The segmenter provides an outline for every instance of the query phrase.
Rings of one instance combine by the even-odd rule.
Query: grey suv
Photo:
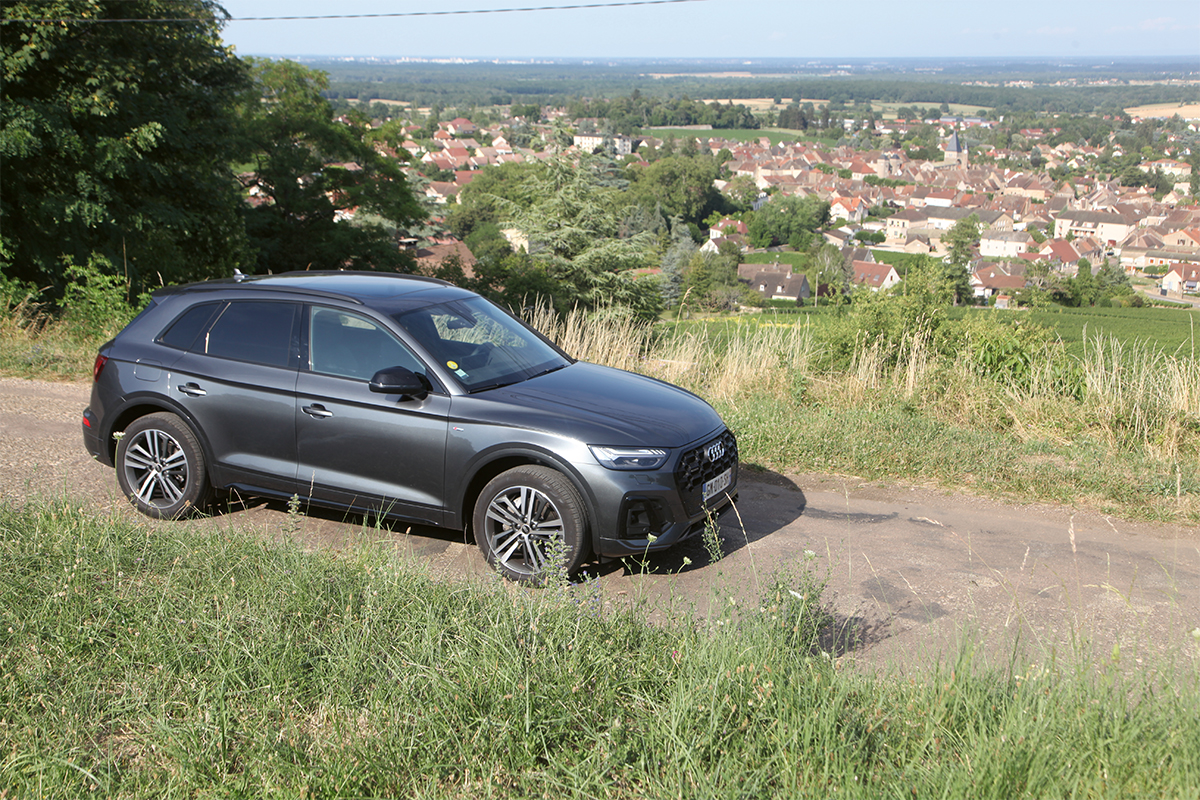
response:
[[[737,495],[738,460],[736,439],[709,404],[683,389],[644,376],[573,360],[527,325],[475,294],[438,280],[392,274],[335,272],[235,278],[161,289],[141,314],[98,352],[91,401],[82,418],[85,447],[100,462],[115,467],[118,484],[140,511],[154,517],[174,518],[204,507],[216,490],[286,498],[441,527],[471,530],[487,561],[510,579],[537,580],[551,558],[562,558],[571,572],[592,555],[609,558],[660,550],[700,531],[708,515],[726,509]]]

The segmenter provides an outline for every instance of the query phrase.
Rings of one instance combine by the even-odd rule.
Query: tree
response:
[[[966,268],[974,254],[974,249],[978,244],[981,234],[981,223],[978,215],[973,213],[968,216],[957,221],[941,238],[942,243],[949,248],[949,259],[953,264]]]
[[[745,294],[746,289],[738,281],[736,259],[723,255],[697,251],[693,255],[684,272],[684,293],[693,301],[701,305],[720,310],[728,310],[738,304]]]
[[[909,263],[903,282],[898,292],[916,307],[942,306],[954,303],[958,296],[955,280],[948,280],[949,275],[945,263],[931,256],[920,256]]]
[[[662,258],[660,266],[661,270],[660,289],[663,302],[667,307],[673,307],[678,304],[682,291],[684,271],[699,248],[688,232],[686,226],[676,225],[673,229],[673,240]]]
[[[830,287],[825,293],[843,295],[849,293],[853,285],[853,273],[852,264],[835,245],[827,243],[821,246],[817,254],[815,263],[816,277],[816,286]]]
[[[726,188],[727,195],[743,210],[749,210],[762,192],[750,175],[737,175],[730,180]]]
[[[806,249],[808,242],[816,230],[829,222],[829,203],[814,196],[802,197],[775,197],[754,214],[748,225],[748,229],[751,245],[755,247],[764,247],[786,242],[800,249]]]
[[[5,3],[0,49],[4,67],[0,107],[0,154],[3,158],[3,190],[0,194],[3,245],[12,258],[5,271],[21,279],[63,288],[65,258],[81,264],[97,256],[127,275],[134,286],[229,275],[245,258],[245,236],[239,215],[242,202],[229,164],[235,139],[233,110],[236,97],[248,84],[246,67],[218,38],[226,12],[209,0],[28,0]],[[96,23],[90,19],[191,19],[183,23]]]
[[[337,212],[348,208],[372,213],[401,227],[424,217],[396,161],[380,155],[366,138],[367,126],[361,116],[333,119],[328,103],[319,93],[327,87],[326,75],[293,62],[256,60],[252,62],[254,84],[243,96],[240,109],[244,151],[255,167],[243,185],[262,201],[246,210],[246,230],[256,251],[256,272],[352,267],[412,271],[412,260],[397,247],[386,226],[338,223]]]
[[[967,267],[974,254],[974,249],[979,242],[981,227],[978,215],[973,213],[955,223],[942,237],[942,243],[948,247],[949,253],[943,268],[942,280],[953,293],[953,303],[965,302],[971,295],[970,282]]]
[[[721,203],[722,199],[713,184],[718,175],[719,165],[712,156],[689,156],[680,154],[659,159],[645,168],[635,168],[633,192],[641,201],[651,207],[659,203],[667,215],[680,217],[686,222],[699,222]],[[691,142],[695,139],[687,139],[684,143]]]
[[[577,162],[563,158],[552,160],[530,175],[522,191],[536,199],[526,208],[508,201],[501,202],[504,226],[519,229],[528,243],[527,251],[533,265],[542,270],[555,285],[554,306],[562,312],[577,304],[592,308],[604,305],[627,305],[641,318],[652,319],[662,307],[657,282],[639,280],[633,270],[644,267],[658,236],[648,230],[621,238],[626,183],[618,177],[612,161],[588,155]]]
[[[1078,270],[1070,285],[1070,292],[1073,306],[1088,307],[1095,305],[1099,295],[1100,288],[1094,276],[1090,262],[1085,258],[1081,258],[1078,264]]]

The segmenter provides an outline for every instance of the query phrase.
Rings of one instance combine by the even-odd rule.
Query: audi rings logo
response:
[[[712,462],[716,462],[723,458],[725,454],[725,448],[723,442],[717,441],[705,447],[704,453],[708,461]]]

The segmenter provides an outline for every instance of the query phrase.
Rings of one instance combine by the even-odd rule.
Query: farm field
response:
[[[1187,104],[1172,102],[1131,107],[1124,109],[1130,116],[1148,118],[1169,118],[1177,114],[1183,119],[1188,120],[1200,119],[1200,103],[1191,103]]]
[[[1097,308],[1087,309],[1052,308],[1021,311],[1029,320],[1054,329],[1072,352],[1079,352],[1085,335],[1090,338],[1100,333],[1115,337],[1127,345],[1146,344],[1160,349],[1169,354],[1195,356],[1200,342],[1200,322],[1195,311],[1160,308]]]

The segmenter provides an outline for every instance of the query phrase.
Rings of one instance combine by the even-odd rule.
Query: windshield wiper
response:
[[[512,385],[521,381],[522,379],[517,380],[499,381],[480,385],[468,389],[468,393],[471,394]]]
[[[570,364],[560,364],[562,365],[553,366],[535,374],[531,375],[529,379],[531,379],[560,370],[564,368]]]

